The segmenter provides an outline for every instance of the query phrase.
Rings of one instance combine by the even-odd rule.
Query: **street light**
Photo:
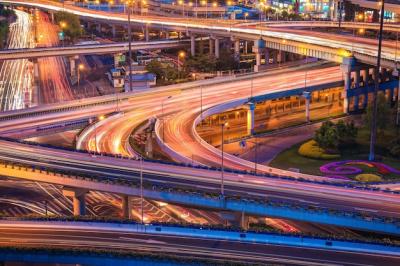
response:
[[[184,8],[185,4],[183,0],[178,0],[178,5],[182,5],[182,17],[186,16],[185,15],[185,11]]]
[[[126,0],[126,1],[125,5],[127,6],[128,14],[128,38],[129,46],[128,44],[129,50],[128,56],[129,72],[129,90],[132,91],[133,91],[132,71],[132,64],[131,60],[132,56],[132,47],[131,20],[131,7],[134,2],[133,0]]]
[[[178,68],[178,78],[180,78],[181,67],[180,64],[181,60],[180,62],[181,57],[182,59],[185,58],[186,54],[184,51],[180,51],[178,54],[177,60]]]
[[[141,224],[144,224],[144,205],[143,188],[143,157],[141,156],[139,156],[140,164],[140,186],[141,204]]]
[[[77,73],[77,78],[78,92],[80,92],[80,72],[84,70],[84,68],[85,68],[83,64],[79,64],[78,66]],[[86,93],[85,96],[86,98]]]
[[[382,42],[383,33],[384,15],[385,11],[384,4],[385,6],[384,0],[380,0],[382,1],[378,3],[381,6],[379,36],[378,43],[377,64],[375,72],[376,72],[377,76],[376,78],[375,76],[375,86],[373,94],[373,111],[371,131],[370,138],[370,146],[369,161],[374,161],[375,159],[375,148],[377,129],[377,119],[378,105],[377,98],[380,85],[379,82],[379,73],[381,64]]]
[[[221,196],[224,197],[224,130],[225,126],[227,127],[229,125],[228,122],[221,124],[221,159]]]
[[[208,14],[208,1],[206,0],[202,0],[201,3],[201,5],[206,7],[206,16],[205,16],[207,20]]]
[[[164,119],[165,121],[164,116],[164,102],[167,100],[172,98],[172,96],[169,96],[163,100],[162,101],[161,106],[162,104],[162,141],[164,144],[165,140],[165,134]]]

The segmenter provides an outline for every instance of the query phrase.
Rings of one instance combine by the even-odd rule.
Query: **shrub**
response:
[[[400,157],[400,138],[398,138],[393,141],[392,141],[390,150],[390,154],[395,157]]]
[[[305,157],[316,159],[319,159],[328,160],[341,158],[339,154],[330,154],[326,153],[324,149],[320,148],[315,140],[311,140],[301,145],[298,151],[299,154]]]
[[[355,178],[357,181],[364,182],[378,182],[382,181],[382,178],[380,176],[373,174],[360,174],[355,177]]]

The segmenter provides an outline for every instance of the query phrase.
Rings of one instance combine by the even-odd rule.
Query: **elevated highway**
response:
[[[132,19],[132,23],[141,27],[151,27],[156,29],[186,32],[191,34],[208,35],[218,39],[223,37],[238,38],[245,40],[257,40],[262,36],[266,41],[266,47],[288,52],[306,55],[340,63],[351,54],[360,62],[371,64],[376,64],[376,44],[355,43],[351,35],[345,40],[336,40],[334,36],[329,39],[316,37],[311,34],[306,35],[300,34],[266,30],[232,24],[230,21],[212,20],[198,20],[194,18],[188,19],[169,18],[152,16],[140,16]],[[83,19],[93,20],[109,24],[114,23],[126,26],[127,16],[122,14],[116,14],[90,10],[66,4],[63,6],[63,4],[46,1],[1,0],[0,3],[4,3],[29,6],[45,9],[49,11],[57,11],[65,9],[67,11],[78,15]],[[382,67],[395,68],[395,49],[390,47],[384,47],[382,55]]]
[[[349,0],[354,4],[356,4],[361,6],[362,7],[379,10],[380,8],[380,6],[378,4],[379,1],[375,0]],[[385,3],[385,10],[399,14],[400,14],[400,3],[397,3],[396,5],[396,0],[386,0]]]
[[[31,248],[42,247],[60,248],[97,249],[113,251],[142,252],[140,251],[168,254],[187,258],[192,256],[194,257],[238,262],[251,263],[315,266],[324,265],[399,265],[398,247],[387,246],[357,242],[350,242],[324,239],[257,233],[178,227],[158,225],[142,225],[132,224],[128,225],[116,224],[69,222],[63,222],[1,221],[0,226],[1,238],[0,236],[1,246],[14,246]],[[130,259],[110,259],[103,256],[97,257],[93,256],[84,258],[76,254],[72,255],[64,254],[61,258],[46,255],[46,263],[54,263],[110,265],[118,262],[122,264],[126,261],[128,264]],[[8,252],[6,257],[10,260],[26,260],[30,263],[41,262],[40,257],[28,252]],[[0,260],[5,254],[0,252]],[[140,263],[140,258],[136,258],[136,262]],[[251,250],[248,249],[251,242]],[[283,240],[287,244],[282,244]]]
[[[138,187],[139,177],[139,172],[143,170],[144,190],[144,198],[179,204],[198,207],[239,212],[247,214],[274,217],[326,224],[394,234],[400,234],[400,229],[396,221],[400,216],[400,195],[378,191],[368,190],[306,182],[295,182],[289,180],[249,175],[243,173],[227,172],[224,177],[225,197],[218,197],[221,183],[221,172],[204,168],[183,167],[174,165],[149,162],[140,163],[139,161],[100,156],[93,158],[90,154],[51,149],[42,147],[8,142],[0,140],[1,175],[15,178],[61,185],[69,189],[101,191],[126,196],[139,196],[142,190]],[[387,221],[381,217],[388,217]]]
[[[84,45],[79,45],[63,47],[50,47],[38,48],[16,49],[0,50],[0,60],[10,60],[32,58],[36,58],[56,56],[73,56],[78,55],[101,54],[112,54],[128,52],[128,43],[119,43],[115,44],[106,44]],[[145,50],[175,48],[183,45],[188,40],[167,40],[163,41],[137,42],[132,42],[132,51],[141,50]]]

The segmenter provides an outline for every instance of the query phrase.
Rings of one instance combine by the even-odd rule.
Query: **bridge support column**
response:
[[[64,196],[68,197],[72,197],[73,201],[73,214],[74,216],[78,216],[85,215],[86,207],[85,200],[85,196],[88,191],[84,189],[74,188],[63,188],[62,192]]]
[[[123,195],[122,197],[121,195],[122,205],[122,216],[127,219],[131,219],[132,217],[132,202],[130,197],[125,195]]]
[[[236,61],[240,61],[240,41],[239,39],[235,39],[234,42],[234,56]]]
[[[50,14],[51,22],[54,24],[55,21],[54,12],[50,11],[49,14]]]
[[[149,27],[146,23],[144,30],[144,33],[145,41],[148,42],[150,38],[149,37]]]
[[[268,65],[269,64],[270,56],[270,52],[268,48],[266,48],[265,51],[265,64]]]
[[[256,63],[254,67],[254,71],[257,72],[260,70],[261,64],[261,58],[263,53],[264,55],[266,47],[265,49],[266,41],[261,38],[254,41],[253,51],[255,54]]]
[[[210,35],[209,42],[209,55],[212,56],[214,52],[213,50],[214,50],[213,46],[214,48],[214,41],[211,37]]]
[[[260,54],[259,52],[255,54],[256,64],[254,66],[254,72],[258,72],[260,70],[261,62],[261,52]]]
[[[354,96],[354,111],[358,111],[359,107],[359,96],[357,95],[358,96]]]
[[[69,58],[70,68],[70,73],[71,77],[74,77],[76,74],[76,61],[75,57],[71,57]]]
[[[246,215],[244,211],[241,214],[240,221],[240,225],[241,229],[246,230],[250,229],[249,228],[249,216]]]
[[[311,92],[305,91],[303,93],[303,97],[305,98],[306,102],[305,106],[305,110],[306,122],[309,123],[310,123],[310,110],[311,96]]]
[[[220,56],[220,40],[217,36],[217,38],[215,38],[215,58],[217,58],[217,60]]]
[[[223,211],[222,213],[221,211],[221,216],[225,221],[230,223],[233,226],[242,228],[244,230],[248,230],[249,228],[249,216],[246,215],[244,211],[240,212],[231,212]]]
[[[153,131],[148,131],[147,133],[146,131],[146,135],[145,152],[147,157],[152,158],[153,158],[153,142],[152,142],[154,135]]]
[[[248,108],[247,113],[247,133],[248,135],[252,135],[254,134],[255,120],[255,103],[252,102],[248,102],[247,105]]]
[[[36,82],[37,80],[38,82],[39,74],[39,70],[38,61],[37,59],[33,59],[33,74]]]
[[[355,70],[354,79],[354,84],[355,88],[361,87],[360,86],[360,70],[358,69],[359,70]]]
[[[363,76],[364,86],[367,86],[369,83],[369,69],[367,68],[368,69],[364,69],[363,72]]]
[[[368,93],[367,91],[364,95],[363,105],[363,109],[366,109],[368,106]]]
[[[243,53],[246,54],[248,53],[248,41],[244,41],[244,46]]]
[[[343,112],[347,114],[349,111],[349,99],[348,95],[349,91],[351,88],[351,70],[355,63],[355,59],[352,57],[348,58],[343,58],[343,62],[341,66],[341,68],[343,72],[344,81],[344,85],[343,98],[344,96],[343,103]]]
[[[116,26],[114,25],[111,26],[112,37],[115,38],[116,36]]]
[[[195,34],[190,34],[191,50],[190,50],[191,52],[191,56],[194,57],[196,52],[196,48],[195,43],[196,42],[195,38],[196,38]]]
[[[102,28],[100,23],[96,24],[96,31],[99,33],[101,33],[101,30]]]

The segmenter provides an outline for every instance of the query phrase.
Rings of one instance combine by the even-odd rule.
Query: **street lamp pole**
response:
[[[375,86],[373,94],[373,112],[370,139],[370,146],[369,161],[374,161],[375,159],[375,145],[377,136],[377,123],[378,103],[377,98],[380,84],[379,83],[379,74],[381,63],[382,44],[383,30],[384,18],[384,14],[385,8],[384,10],[385,1],[381,0],[380,22],[379,35],[378,44],[377,65],[375,71],[376,72],[375,79]]]
[[[173,96],[169,96],[163,100],[162,101],[161,108],[162,106],[162,140],[164,144],[165,141],[165,134],[164,119],[165,121],[164,116],[164,102],[172,97]]]
[[[203,88],[204,87],[200,86],[200,99],[201,115],[201,120],[203,120]]]
[[[140,156],[140,185],[141,203],[141,223],[144,224],[144,205],[143,188],[143,158],[144,157]]]
[[[400,69],[398,65],[397,59],[398,47],[399,36],[399,32],[397,32],[396,35],[396,41],[395,58],[396,68],[398,75],[399,82],[398,87],[397,94],[397,107],[396,122],[396,126],[400,126]]]
[[[255,153],[254,155],[255,159],[254,157],[255,161],[255,174],[257,174],[257,159],[258,159],[257,155],[258,141],[256,135],[255,138]]]
[[[127,5],[128,13],[128,38],[129,46],[128,44],[129,50],[128,56],[129,72],[129,90],[132,91],[133,91],[132,74],[132,61],[131,63],[132,57],[132,43],[131,24],[131,2],[132,1],[128,0],[126,4]]]
[[[224,131],[225,123],[222,123],[221,126],[221,160],[221,196],[224,197]]]

